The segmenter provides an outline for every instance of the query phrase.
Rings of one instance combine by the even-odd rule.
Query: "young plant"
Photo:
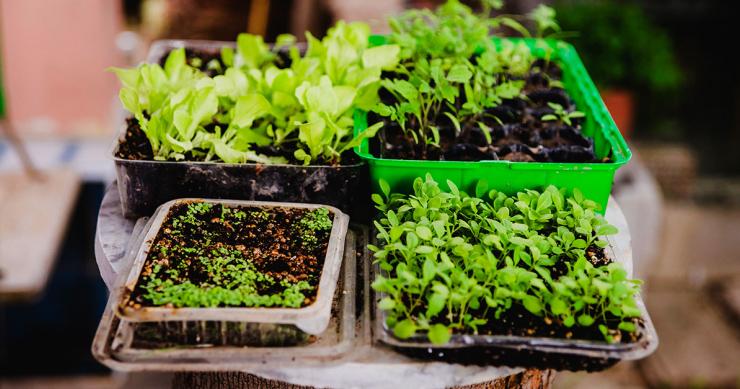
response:
[[[186,63],[184,48],[170,52],[163,68],[157,64],[144,64],[134,69],[113,69],[123,84],[120,96],[125,108],[130,111],[151,145],[155,160],[213,160],[231,163],[289,163],[339,165],[344,154],[377,131],[381,125],[371,126],[354,136],[352,115],[354,108],[369,109],[376,104],[381,72],[395,67],[398,60],[398,45],[368,48],[369,27],[364,24],[338,22],[321,41],[308,34],[307,51],[301,55],[292,36],[282,35],[271,49],[258,36],[243,34],[238,37],[236,51],[225,47],[220,55],[227,69],[212,78]],[[282,151],[268,155],[258,151],[271,147]],[[287,52],[288,63],[279,55],[280,51]]]
[[[607,341],[618,341],[616,333],[636,331],[635,320],[640,314],[633,297],[639,292],[639,281],[629,280],[619,264],[606,259],[606,266],[594,256],[604,255],[605,237],[618,232],[595,212],[597,205],[575,190],[572,196],[551,186],[542,191],[527,190],[511,196],[488,188],[483,180],[475,187],[475,196],[469,196],[448,181],[449,191],[443,191],[428,174],[426,179],[417,178],[412,195],[391,194],[387,185],[381,182],[382,195],[377,194],[372,197],[382,215],[375,223],[379,244],[369,246],[382,272],[372,284],[373,289],[385,295],[378,304],[387,314],[386,325],[401,339],[409,338],[419,331],[424,332],[432,343],[445,344],[453,333],[476,333],[490,331],[489,323],[517,308],[548,321],[553,321],[565,327],[604,326],[608,334]]]
[[[573,119],[577,119],[586,117],[584,113],[579,111],[566,111],[562,105],[550,102],[548,102],[548,106],[555,111],[551,114],[542,115],[541,120],[544,121],[558,121],[569,126],[573,126]]]
[[[135,301],[139,304],[179,307],[270,307],[274,306],[298,308],[308,303],[316,291],[315,276],[307,269],[299,269],[300,274],[291,274],[287,276],[279,271],[265,271],[263,261],[258,260],[261,252],[259,248],[245,247],[244,242],[268,226],[286,222],[290,215],[271,214],[264,210],[253,210],[246,212],[242,209],[202,202],[196,202],[174,208],[162,228],[165,233],[158,235],[148,255],[146,265],[137,284]],[[314,256],[320,242],[326,238],[325,232],[332,224],[327,209],[321,208],[289,221],[314,239],[310,247],[293,246],[299,255]],[[291,260],[290,254],[279,258],[275,253],[269,255],[272,262]]]
[[[324,208],[319,208],[305,214],[295,226],[295,229],[303,247],[309,250],[313,250],[316,249],[320,239],[325,236],[331,231],[332,225],[332,219],[328,209]]]
[[[502,1],[483,1],[483,13],[477,15],[468,7],[455,0],[450,0],[435,10],[410,10],[388,21],[392,31],[388,39],[390,43],[399,45],[400,59],[390,78],[382,80],[382,88],[392,96],[392,101],[380,102],[372,108],[374,112],[399,124],[405,133],[417,144],[440,147],[440,128],[434,121],[448,118],[458,135],[463,127],[481,126],[486,109],[495,107],[505,100],[519,97],[525,84],[522,78],[528,73],[535,58],[530,48],[523,42],[515,43],[505,40],[496,45],[491,40],[491,34],[501,34],[503,28],[512,29],[528,37],[533,35],[521,24],[525,21],[532,21],[536,26],[536,37],[543,37],[547,32],[560,31],[551,8],[541,5],[525,17],[506,15],[490,17],[490,11],[501,9]],[[545,44],[543,48],[548,58],[550,47]],[[419,157],[426,158],[426,146]]]

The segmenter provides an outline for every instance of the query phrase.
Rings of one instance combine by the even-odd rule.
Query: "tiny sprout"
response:
[[[569,112],[564,109],[562,105],[556,103],[548,102],[548,106],[554,110],[554,114],[547,114],[542,116],[541,120],[546,121],[559,121],[569,126],[573,126],[572,120],[577,118],[581,118],[585,117],[585,113],[578,111],[573,111]]]

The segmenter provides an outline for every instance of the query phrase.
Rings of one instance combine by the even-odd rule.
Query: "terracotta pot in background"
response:
[[[603,100],[614,120],[618,128],[624,137],[629,140],[633,131],[634,98],[632,92],[628,90],[616,89],[608,89],[600,92]]]

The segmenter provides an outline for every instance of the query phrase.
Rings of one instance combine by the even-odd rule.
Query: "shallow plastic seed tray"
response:
[[[124,123],[112,144],[110,154],[114,161],[119,191],[124,215],[129,218],[150,216],[158,206],[172,199],[194,197],[311,203],[334,206],[356,217],[368,213],[365,203],[351,201],[356,193],[368,190],[367,169],[365,162],[338,166],[308,166],[284,164],[264,164],[252,163],[234,164],[218,162],[131,160],[118,157],[117,152],[120,144],[125,138],[127,128]],[[235,42],[192,40],[161,40],[153,43],[147,57],[147,62],[156,63],[171,50],[182,47],[216,53],[224,46],[235,47]]]
[[[604,370],[622,360],[631,360],[643,358],[654,352],[658,345],[657,334],[641,297],[637,297],[637,305],[641,312],[642,324],[638,329],[640,336],[638,342],[612,344],[602,341],[539,337],[500,335],[478,335],[454,334],[446,345],[435,345],[429,342],[426,333],[419,333],[408,339],[403,340],[395,337],[390,329],[385,325],[387,314],[380,309],[377,302],[384,297],[385,293],[376,293],[374,303],[376,315],[375,326],[376,335],[381,342],[408,356],[464,364],[541,368],[577,371],[581,370],[592,371]],[[622,264],[631,277],[632,267],[631,253],[621,251],[613,238],[608,238],[607,256]],[[373,269],[377,275],[382,272],[377,264]]]
[[[611,161],[607,163],[565,163],[513,162],[501,160],[490,160],[474,162],[423,160],[409,160],[380,158],[371,154],[369,140],[365,140],[355,150],[360,157],[368,163],[373,190],[378,192],[378,180],[383,179],[388,182],[393,192],[410,193],[414,179],[429,173],[439,182],[450,180],[463,190],[471,190],[480,179],[487,180],[489,187],[510,194],[526,189],[540,188],[549,185],[568,189],[579,188],[585,196],[601,204],[601,213],[605,211],[616,170],[627,163],[631,157],[631,152],[606,108],[596,88],[574,48],[570,45],[560,41],[544,40],[553,50],[552,59],[561,66],[563,73],[563,82],[566,90],[578,109],[586,114],[582,133],[594,140],[594,151],[598,159],[610,157]],[[355,111],[355,134],[367,127],[367,114],[363,111]],[[540,57],[544,56],[544,50],[537,46],[537,39],[505,38],[514,41],[522,41],[532,48],[534,55]],[[386,42],[385,36],[371,36],[371,44],[380,45]],[[494,42],[500,42],[501,38],[494,38]]]
[[[114,292],[117,303],[116,312],[123,321],[149,322],[176,321],[180,322],[201,321],[227,321],[257,323],[271,323],[283,325],[294,326],[299,330],[308,334],[319,334],[325,330],[331,317],[331,303],[336,289],[342,263],[345,239],[348,229],[349,217],[334,207],[312,204],[284,203],[227,200],[179,199],[164,203],[151,219],[149,227],[136,250],[131,270],[125,281],[117,286]],[[333,215],[333,223],[315,300],[312,304],[301,308],[241,308],[235,307],[201,308],[129,307],[127,304],[136,285],[150,249],[163,223],[169,215],[171,209],[174,205],[192,201],[204,201],[215,204],[223,204],[231,206],[245,206],[269,208],[295,208],[314,209],[324,207],[330,210]],[[275,334],[265,334],[263,339],[272,340],[276,334],[286,335],[290,330],[274,328]]]
[[[356,254],[354,234],[350,231],[347,236],[342,274],[332,305],[332,318],[326,331],[303,344],[291,347],[269,347],[245,344],[236,339],[227,337],[217,339],[199,338],[186,330],[180,332],[181,340],[176,342],[156,342],[150,336],[165,326],[173,326],[163,332],[177,331],[174,326],[182,328],[202,326],[204,322],[182,322],[138,323],[122,321],[111,312],[116,300],[111,299],[102,319],[93,343],[93,355],[103,364],[117,370],[185,370],[190,371],[227,369],[232,366],[253,363],[275,363],[281,361],[288,363],[297,359],[317,363],[322,363],[338,359],[351,350],[355,334],[356,313],[355,309],[356,295]],[[213,322],[220,326],[240,326],[247,323],[227,322]]]

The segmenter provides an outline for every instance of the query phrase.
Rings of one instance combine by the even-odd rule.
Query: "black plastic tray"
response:
[[[402,340],[394,336],[391,330],[385,325],[387,314],[378,307],[378,301],[386,295],[376,292],[374,301],[375,309],[375,333],[378,340],[399,352],[412,357],[464,364],[538,368],[577,371],[601,371],[623,360],[633,360],[643,358],[654,352],[658,345],[658,336],[641,297],[637,295],[637,305],[641,312],[642,323],[638,328],[639,340],[632,343],[624,343],[610,344],[604,341],[596,341],[542,337],[535,337],[500,335],[478,335],[454,334],[446,345],[433,345],[424,333],[418,333],[410,338]],[[624,264],[626,269],[631,269],[631,253],[618,252],[618,247],[610,238],[608,252],[615,260]],[[368,283],[377,275],[382,271],[376,263]]]
[[[122,159],[116,156],[120,143],[125,139],[126,129],[124,124],[113,143],[110,152],[115,164],[118,185],[124,216],[134,218],[151,215],[158,206],[172,199],[194,197],[324,204],[336,207],[348,214],[356,221],[366,219],[369,212],[369,201],[353,201],[359,193],[369,193],[368,169],[364,162],[340,166],[308,166],[284,164],[269,165],[252,163],[232,164],[217,162],[206,162],[135,160]],[[186,40],[161,40],[153,43],[147,57],[148,62],[157,62],[172,49],[183,47],[208,52],[218,52],[222,46],[234,46],[234,42]]]

